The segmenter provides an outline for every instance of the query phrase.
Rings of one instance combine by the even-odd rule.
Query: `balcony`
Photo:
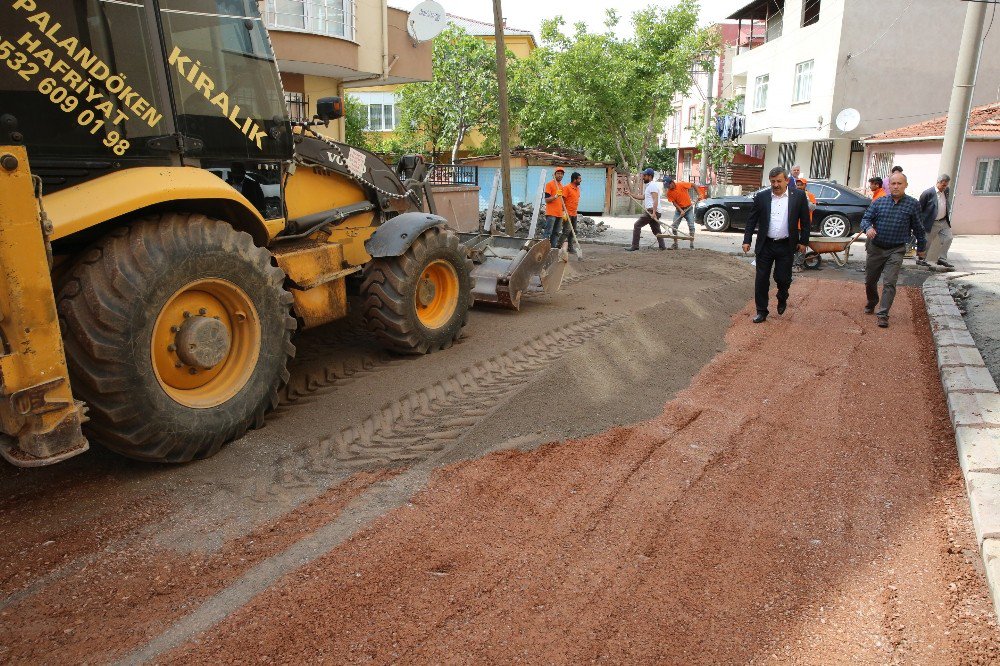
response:
[[[739,37],[736,44],[737,54],[753,49],[780,38],[783,32],[784,10],[784,0],[754,0],[737,11],[727,19],[739,21],[738,33]]]
[[[264,18],[268,29],[301,32],[330,37],[336,37],[354,41],[356,32],[355,17],[355,0],[267,0],[264,4]]]

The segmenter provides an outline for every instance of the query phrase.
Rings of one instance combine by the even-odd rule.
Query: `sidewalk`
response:
[[[985,271],[1000,270],[1000,235],[980,236],[956,236],[948,257],[958,271]],[[742,231],[733,231],[718,233],[708,231],[699,223],[696,233],[696,247],[736,255],[742,254]],[[630,246],[634,222],[638,219],[638,215],[627,217],[600,217],[594,219],[612,227],[593,242],[610,245],[619,245],[624,248]],[[852,244],[850,262],[863,265],[866,255],[864,242]],[[642,230],[640,245],[645,248],[656,248],[656,241],[648,226]],[[682,221],[681,231],[687,233],[686,221]],[[678,241],[682,249],[687,247],[686,241]],[[672,221],[671,216],[665,220],[668,226]],[[913,259],[906,262],[912,265]]]

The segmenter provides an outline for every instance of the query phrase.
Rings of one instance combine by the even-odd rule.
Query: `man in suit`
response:
[[[955,266],[947,261],[947,255],[953,240],[953,235],[950,222],[950,176],[942,173],[935,186],[924,191],[920,196],[918,201],[922,217],[923,226],[929,243],[926,260],[918,260],[916,264],[933,269],[937,266],[941,266],[938,270],[953,270]]]
[[[762,323],[767,320],[770,284],[772,271],[777,288],[777,311],[779,315],[784,313],[792,278],[792,270],[795,252],[806,252],[810,233],[810,212],[807,198],[803,190],[790,190],[788,176],[784,168],[776,167],[769,172],[771,191],[763,191],[754,197],[744,236],[743,252],[749,252],[753,233],[759,227],[755,249],[756,259],[755,300],[757,313],[753,323]]]

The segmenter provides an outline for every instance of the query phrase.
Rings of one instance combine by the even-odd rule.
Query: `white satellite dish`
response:
[[[861,120],[861,116],[858,110],[851,108],[846,108],[839,113],[835,122],[837,128],[843,132],[849,132],[857,128]]]
[[[410,12],[407,24],[409,34],[415,44],[432,40],[442,32],[447,26],[447,19],[444,7],[433,0],[426,0],[421,2]]]

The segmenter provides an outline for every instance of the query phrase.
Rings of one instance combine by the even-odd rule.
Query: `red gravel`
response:
[[[385,470],[356,474],[342,484],[271,523],[225,545],[217,552],[176,553],[151,540],[118,549],[105,549],[95,554],[92,562],[75,562],[67,575],[58,578],[33,595],[0,611],[0,663],[103,663],[117,658],[153,637],[261,561],[282,550],[336,518],[351,501],[375,483],[391,478],[399,471]]]
[[[621,663],[740,662],[988,663],[1000,660],[1000,636],[983,580],[919,291],[901,289],[889,330],[877,329],[874,318],[862,315],[863,286],[852,283],[799,280],[786,314],[754,327],[745,309],[727,336],[728,350],[715,358],[657,419],[585,439],[548,445],[532,452],[509,451],[442,470],[409,507],[394,511],[341,547],[290,575],[199,640],[167,656],[172,663],[301,662],[575,662],[604,660]]]

